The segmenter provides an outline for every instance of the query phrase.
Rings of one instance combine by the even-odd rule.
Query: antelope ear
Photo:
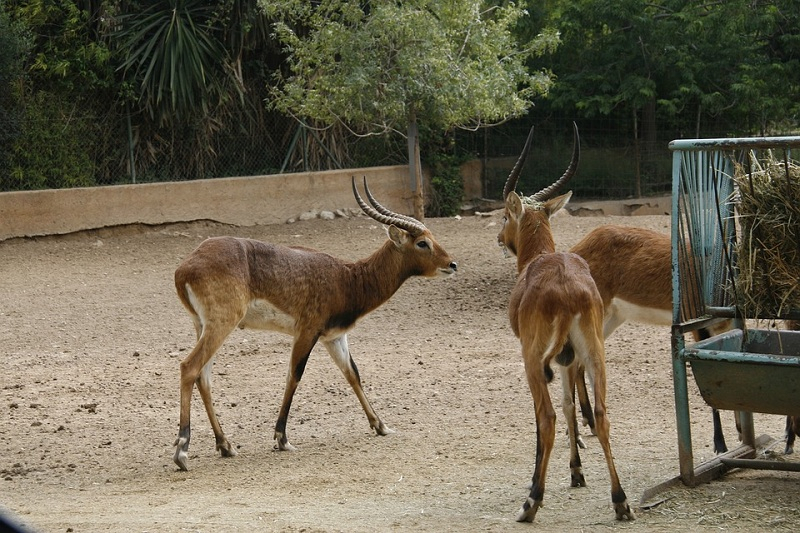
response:
[[[544,203],[543,208],[549,219],[551,217],[566,205],[571,197],[573,191],[569,191],[562,195],[556,197]]]
[[[507,197],[505,202],[506,208],[511,216],[517,219],[523,214],[524,210],[524,206],[521,198],[516,192],[512,191]]]
[[[394,225],[389,225],[387,229],[387,233],[390,239],[394,242],[396,246],[401,247],[405,245],[410,239],[410,234]]]

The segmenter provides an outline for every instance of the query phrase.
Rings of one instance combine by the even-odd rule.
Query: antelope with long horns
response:
[[[591,231],[569,251],[586,259],[604,304],[604,339],[608,338],[619,326],[628,321],[654,325],[672,326],[672,249],[669,235],[647,229],[614,225],[603,225]],[[576,387],[584,425],[589,426],[592,433],[596,433],[595,424],[583,370],[577,366]],[[712,409],[714,452],[721,453],[727,451],[718,410]],[[731,321],[726,320],[692,332],[695,342],[728,330],[732,327]],[[505,244],[502,231],[498,236],[498,242],[505,250],[513,252]],[[577,442],[581,448],[586,447],[579,433]]]
[[[517,181],[531,145],[533,128],[504,188],[504,223],[499,238],[517,257],[518,278],[509,300],[509,318],[513,332],[520,340],[526,375],[534,403],[537,432],[536,458],[530,492],[517,517],[518,521],[533,521],[538,510],[542,506],[549,457],[554,444],[556,416],[547,386],[554,376],[550,365],[554,360],[558,364],[562,382],[563,402],[562,407],[569,431],[571,487],[585,486],[577,442],[577,426],[573,395],[576,367],[583,367],[594,385],[595,401],[594,414],[598,436],[610,474],[612,502],[617,520],[635,519],[615,468],[610,443],[610,426],[606,413],[606,381],[603,339],[603,303],[586,261],[574,253],[556,252],[549,219],[568,202],[572,192],[553,197],[576,173],[580,152],[578,131],[575,125],[573,155],[569,167],[558,180],[525,201],[515,191]]]
[[[369,257],[355,262],[349,262],[304,247],[288,247],[237,237],[219,237],[206,239],[180,264],[175,273],[175,284],[180,300],[191,316],[197,336],[196,346],[181,363],[179,431],[173,460],[181,470],[187,470],[188,450],[191,436],[190,411],[193,388],[197,385],[216,439],[216,448],[224,456],[236,456],[236,451],[222,430],[214,410],[211,392],[211,374],[214,355],[235,327],[278,331],[294,337],[285,389],[275,428],[276,449],[293,450],[285,433],[291,403],[312,349],[318,341],[322,343],[356,394],[371,426],[379,436],[392,432],[376,414],[363,391],[359,374],[348,347],[347,334],[359,319],[388,300],[410,276],[449,276],[455,273],[457,265],[424,225],[415,219],[392,212],[375,201],[364,178],[364,187],[372,207],[361,198],[353,177],[352,186],[356,202],[368,216],[387,226],[388,240]]]

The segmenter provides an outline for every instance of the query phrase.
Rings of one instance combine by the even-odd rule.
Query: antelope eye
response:
[[[429,248],[427,241],[423,240],[421,240],[417,242],[417,247],[421,249],[425,249]]]

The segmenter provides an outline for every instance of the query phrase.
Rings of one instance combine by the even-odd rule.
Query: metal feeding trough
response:
[[[694,486],[720,476],[730,469],[743,467],[788,470],[800,470],[798,462],[757,459],[763,447],[774,441],[770,436],[755,437],[752,413],[800,415],[800,332],[775,329],[780,319],[800,319],[800,308],[789,306],[788,311],[748,314],[741,302],[742,283],[738,283],[741,270],[737,264],[737,239],[742,239],[742,222],[737,211],[737,202],[741,197],[734,178],[736,170],[753,179],[752,168],[761,168],[766,159],[783,163],[787,175],[781,183],[787,191],[800,190],[800,181],[788,175],[800,151],[800,137],[676,140],[669,145],[673,153],[672,232],[673,313],[672,344],[673,378],[681,476],[644,492],[643,502],[675,481]],[[694,465],[688,395],[688,366],[703,398],[713,408],[736,411],[741,426],[742,446],[700,465]],[[687,343],[686,334],[715,326],[731,326],[728,331],[695,344]],[[769,324],[769,329],[756,329],[763,324]]]
[[[736,329],[697,343],[683,351],[683,359],[690,363],[694,379],[705,402],[713,407],[723,410],[746,411],[775,414],[800,414],[800,331],[752,329],[745,330]]]

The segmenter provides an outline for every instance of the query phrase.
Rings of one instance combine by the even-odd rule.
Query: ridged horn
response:
[[[381,213],[364,201],[360,195],[357,188],[354,175],[352,181],[353,192],[356,200],[363,212],[375,220],[383,224],[395,226],[406,231],[412,235],[417,236],[426,230],[425,226],[419,222],[412,218],[402,216],[387,209],[382,207],[386,214]],[[366,187],[366,177],[365,179],[365,189]]]
[[[562,176],[552,184],[531,196],[530,199],[535,202],[543,202],[549,199],[573,177],[577,169],[580,158],[580,142],[578,128],[575,122],[573,122],[574,134],[574,141],[572,158],[568,167]]]
[[[534,129],[534,127],[532,126],[523,149],[508,178],[505,184],[503,194],[504,201],[514,189],[515,191],[519,176],[523,167],[531,146]]]
[[[367,176],[363,176],[365,192],[368,200],[377,211],[382,214],[387,216],[400,218],[414,224],[421,224],[420,222],[412,217],[393,212],[381,205],[374,197],[368,187],[366,177]]]

